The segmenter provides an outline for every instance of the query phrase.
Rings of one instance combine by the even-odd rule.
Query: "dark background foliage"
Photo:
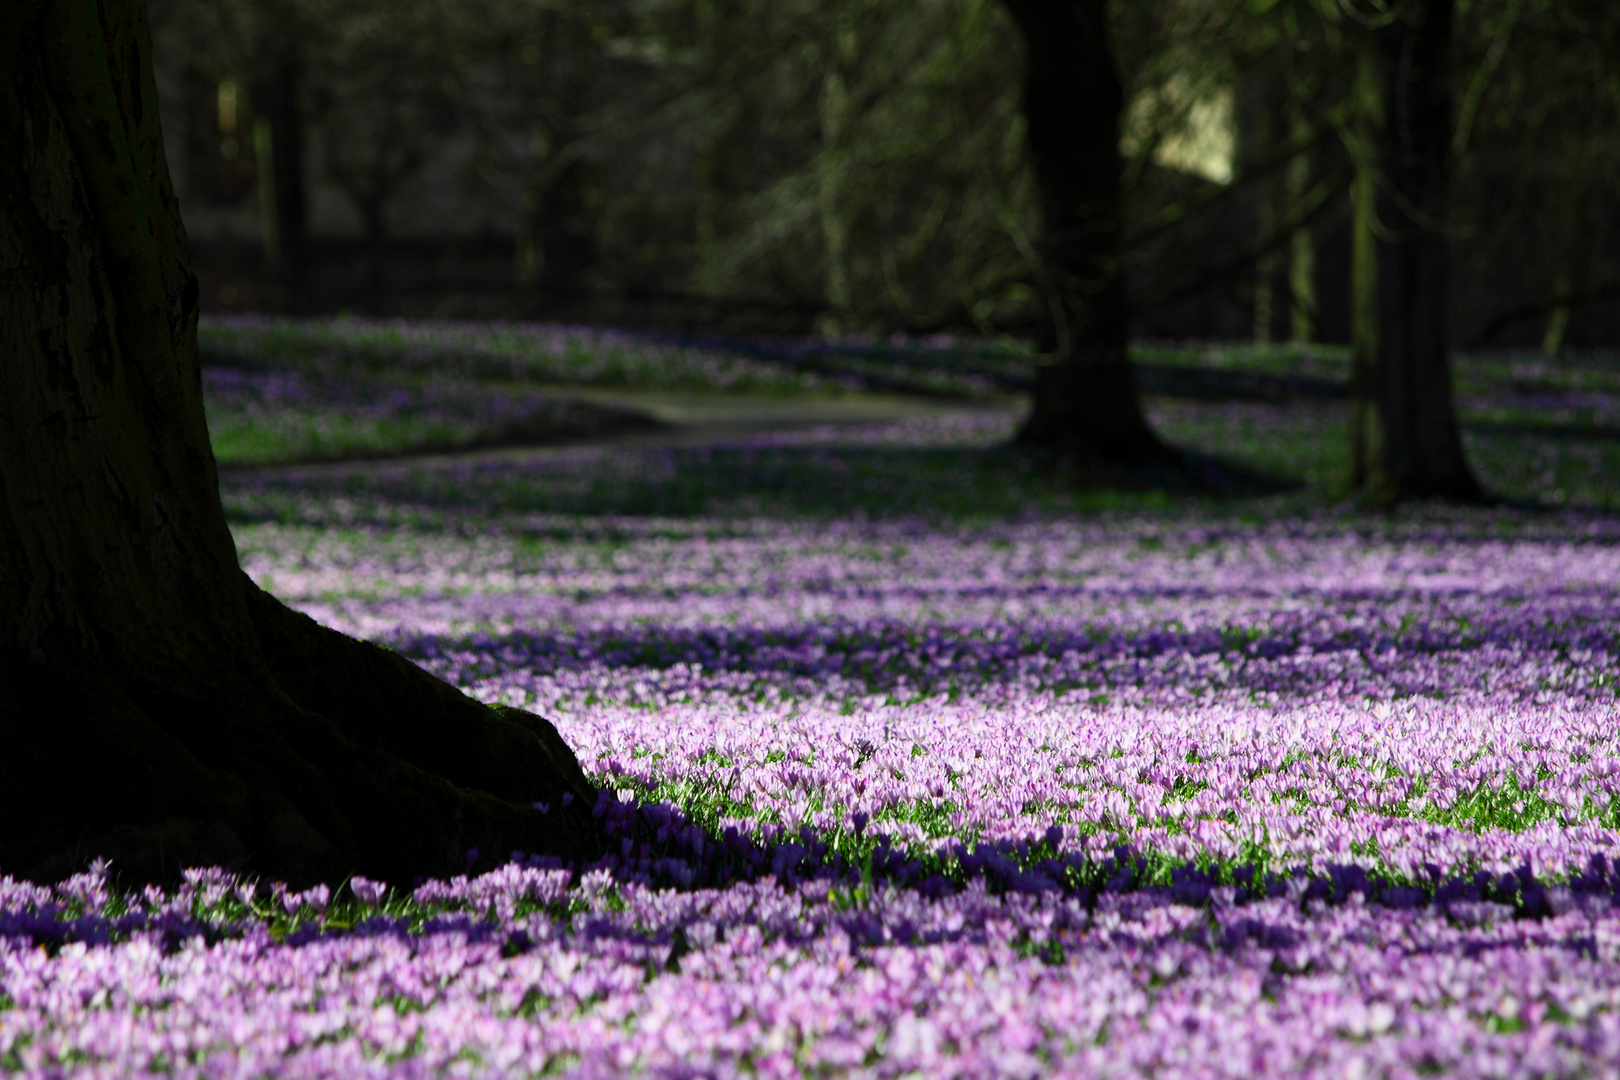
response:
[[[1040,224],[1018,102],[1023,47],[1006,13],[993,0],[504,0],[152,0],[166,132],[209,308],[555,318],[671,327],[775,332],[1028,334],[1038,318],[1033,262]],[[1138,337],[1346,342],[1349,334],[1348,96],[1354,60],[1347,15],[1327,0],[1158,0],[1111,5],[1115,50],[1124,80],[1128,271]],[[1620,73],[1620,9],[1599,0],[1462,0],[1457,7],[1453,339],[1463,346],[1592,347],[1620,342]]]

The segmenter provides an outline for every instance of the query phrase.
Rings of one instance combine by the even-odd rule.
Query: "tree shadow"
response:
[[[1620,441],[1620,425],[1586,424],[1522,421],[1469,421],[1461,425],[1466,431],[1484,435],[1528,436],[1561,440],[1611,442]]]
[[[1620,649],[1613,596],[1578,592],[1532,604],[1479,605],[1452,594],[1426,595],[1420,608],[1408,589],[1358,589],[1320,596],[1308,609],[1269,612],[1262,632],[1243,620],[1188,626],[1167,614],[1121,624],[1097,617],[1110,596],[1153,612],[1161,600],[1208,601],[1212,591],[1195,585],[1120,586],[1100,596],[1095,586],[1036,583],[1024,588],[966,586],[929,592],[927,602],[973,601],[992,591],[998,600],[1045,606],[1047,612],[1016,619],[914,620],[889,614],[815,619],[784,626],[721,621],[698,625],[671,625],[650,620],[602,626],[451,635],[407,633],[386,640],[390,647],[454,684],[498,686],[543,700],[590,685],[590,692],[610,699],[644,683],[673,700],[703,692],[703,685],[719,679],[729,693],[848,697],[878,694],[901,700],[1008,692],[1088,695],[1091,703],[1172,681],[1187,693],[1286,695],[1304,700],[1331,690],[1399,697],[1447,693],[1450,665],[1488,654],[1566,655],[1574,651],[1605,653]],[[1601,684],[1588,689],[1595,699],[1609,693]],[[664,601],[678,609],[679,596]]]
[[[1069,484],[1082,491],[1156,492],[1166,496],[1190,500],[1224,500],[1267,497],[1304,491],[1308,485],[1302,479],[1270,473],[1234,458],[1171,445],[1156,460],[1075,462],[1061,453],[1044,447],[1009,442],[987,451],[988,459],[1038,471],[1056,485]]]
[[[336,471],[267,469],[221,475],[227,515],[237,522],[296,520],[306,523],[352,525],[373,517],[397,525],[400,512],[413,513],[424,528],[437,519],[485,516],[509,519],[533,514],[670,518],[779,516],[800,519],[1015,519],[1033,511],[1163,509],[1174,502],[1205,505],[1302,491],[1302,482],[1268,474],[1231,460],[1184,450],[1173,467],[1104,467],[1077,474],[1041,458],[1004,447],[795,444],[768,436],[707,445],[626,448],[584,447],[568,452],[496,460],[472,455],[459,462],[402,462]],[[341,514],[322,505],[342,501]]]
[[[505,959],[538,947],[535,935],[656,971],[678,971],[683,957],[737,933],[804,945],[840,931],[853,949],[957,943],[1008,945],[1055,964],[1086,935],[1094,910],[1117,914],[1111,938],[1139,949],[1186,940],[1186,930],[1152,927],[1151,911],[1172,905],[1210,910],[1210,925],[1202,940],[1210,949],[1285,948],[1300,940],[1299,915],[1348,903],[1397,910],[1432,908],[1465,927],[1496,911],[1517,919],[1546,919],[1575,906],[1606,907],[1620,901],[1620,876],[1601,854],[1584,871],[1556,884],[1538,878],[1528,864],[1509,873],[1432,871],[1410,882],[1353,864],[1284,867],[1175,860],[1122,843],[1100,858],[1063,847],[1064,830],[971,844],[949,841],[930,851],[900,847],[859,814],[829,836],[807,828],[750,835],[703,827],[672,804],[623,801],[603,790],[590,812],[602,840],[600,852],[574,862],[513,852],[506,863],[485,862],[481,873],[394,890],[414,897],[418,910],[406,911],[397,899],[380,910],[355,903],[355,893],[387,886],[353,881],[343,896],[320,886],[319,916],[281,925],[273,937],[279,947],[295,948],[343,937],[388,938],[410,942],[444,935],[468,945],[497,946]],[[140,935],[169,955],[198,940],[210,944],[264,930],[262,916],[232,920],[202,917],[187,903],[111,916],[71,914],[78,895],[103,887],[105,869],[50,887],[28,886],[0,911],[0,939],[26,940],[52,954],[71,943],[106,945]],[[235,877],[216,868],[188,871],[184,891],[230,890]],[[1465,933],[1451,948],[1471,956],[1491,942]],[[1570,943],[1578,952],[1590,943],[1579,933]],[[1248,909],[1265,900],[1288,902]]]

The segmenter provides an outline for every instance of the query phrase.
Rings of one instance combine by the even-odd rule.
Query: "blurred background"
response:
[[[892,334],[1022,338],[1035,329],[1034,240],[1041,226],[1020,117],[1021,42],[1000,4],[987,0],[151,0],[164,130],[208,312],[338,313],[461,319],[524,319],[724,333],[886,338]],[[1124,86],[1128,277],[1138,339],[1337,344],[1349,339],[1348,159],[1343,144],[1353,55],[1331,4],[1289,0],[1138,0],[1110,5]],[[1606,0],[1459,0],[1457,7],[1453,341],[1464,348],[1559,351],[1620,346],[1620,5]]]

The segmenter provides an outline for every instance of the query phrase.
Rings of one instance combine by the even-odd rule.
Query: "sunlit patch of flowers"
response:
[[[1157,882],[1128,854],[1096,863],[1055,856],[1049,846],[991,848],[928,865],[896,856],[884,843],[835,848],[813,838],[764,850],[736,840],[658,839],[679,814],[622,804],[604,792],[605,817],[663,851],[667,872],[728,866],[718,880],[655,881],[605,865],[580,872],[533,860],[407,890],[363,879],[298,892],[212,870],[190,871],[179,889],[121,896],[108,888],[100,866],[52,889],[0,878],[0,1062],[10,1074],[314,1076],[732,1074],[1251,1076],[1443,1073],[1450,1075],[1591,1075],[1620,1050],[1620,883],[1601,859],[1567,885],[1545,887],[1526,874],[1451,880],[1432,890],[1394,886],[1343,870],[1316,876],[1214,875],[1186,866]]]
[[[1251,526],[1149,519],[1087,524],[1050,520],[956,529],[916,523],[667,522],[604,544],[490,535],[436,547],[424,535],[327,538],[299,528],[267,527],[244,561],[259,580],[330,624],[387,642],[480,697],[546,712],[603,782],[681,805],[717,830],[838,829],[851,812],[865,813],[907,844],[1010,838],[1057,825],[1065,849],[1103,855],[1121,842],[1168,857],[1279,866],[1353,864],[1412,880],[1428,873],[1509,872],[1529,860],[1541,874],[1570,875],[1615,844],[1620,736],[1614,725],[1620,547],[1604,524],[1579,544],[1556,532],[1472,536],[1422,521],[1380,537],[1321,522]]]
[[[1425,509],[1391,517],[1200,510],[970,519],[702,513],[633,514],[603,476],[634,476],[642,492],[693,481],[699,452],[580,455],[322,488],[226,480],[243,566],[264,586],[330,625],[383,642],[480,697],[551,715],[601,789],[590,811],[604,838],[600,856],[576,866],[522,855],[487,873],[413,883],[354,879],[301,889],[197,869],[173,890],[122,891],[101,865],[56,885],[0,880],[0,1069],[34,1075],[457,1076],[1223,1076],[1597,1076],[1620,1059],[1620,709],[1620,529],[1609,519]],[[919,455],[964,439],[1005,437],[1003,417],[776,435],[734,450],[737,469],[832,469],[853,439],[876,452]]]

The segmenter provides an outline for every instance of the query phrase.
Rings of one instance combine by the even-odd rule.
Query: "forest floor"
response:
[[[1367,511],[1344,492],[1343,402],[1313,383],[1256,383],[1281,401],[1152,396],[1153,422],[1176,443],[1300,483],[1276,494],[1238,498],[1073,486],[1001,451],[1019,414],[989,375],[946,369],[911,399],[880,396],[860,378],[900,379],[891,356],[845,375],[589,333],[347,326],[268,331],[208,375],[216,437],[241,440],[220,487],[244,568],[265,588],[328,625],[390,646],[484,701],[515,703],[551,716],[600,790],[595,807],[613,846],[589,866],[521,856],[493,873],[447,881],[333,883],[300,892],[202,867],[170,891],[121,892],[112,866],[40,886],[0,877],[0,1071],[39,1075],[516,1076],[1591,1076],[1620,1058],[1620,516],[1609,369],[1514,358],[1471,362],[1459,384],[1472,460],[1506,503]],[[533,394],[659,421],[543,447],[477,447]],[[1213,356],[1186,367],[1334,381],[1333,359]],[[374,420],[369,446],[308,438]],[[286,393],[251,388],[292,371],[302,381]],[[543,396],[517,376],[526,364],[546,376]],[[308,464],[353,452],[396,459]]]

